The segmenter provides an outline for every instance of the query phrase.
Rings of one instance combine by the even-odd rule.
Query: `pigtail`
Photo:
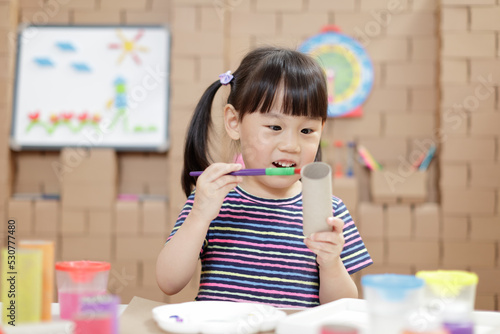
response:
[[[200,99],[196,107],[187,133],[184,154],[184,163],[181,180],[182,186],[187,198],[190,194],[195,183],[195,178],[188,174],[192,171],[201,171],[207,168],[210,164],[210,157],[208,151],[208,135],[211,124],[211,111],[214,98],[221,85],[220,81],[218,80],[208,87]]]

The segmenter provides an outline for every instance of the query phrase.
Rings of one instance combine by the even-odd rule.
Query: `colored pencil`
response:
[[[432,145],[429,149],[425,157],[419,167],[419,171],[425,171],[428,167],[435,153],[436,149],[436,145]]]

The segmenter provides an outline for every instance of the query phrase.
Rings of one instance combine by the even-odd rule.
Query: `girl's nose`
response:
[[[300,144],[298,136],[294,134],[289,134],[285,136],[284,135],[281,142],[278,148],[282,151],[284,152],[299,153],[300,151]]]

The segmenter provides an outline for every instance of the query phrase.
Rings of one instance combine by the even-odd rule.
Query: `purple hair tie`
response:
[[[231,75],[231,71],[228,71],[224,73],[219,75],[220,81],[222,85],[226,85],[229,84],[234,77],[235,76]]]

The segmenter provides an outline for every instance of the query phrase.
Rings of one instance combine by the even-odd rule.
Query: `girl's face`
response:
[[[229,104],[225,110],[226,128],[231,138],[240,141],[242,156],[245,163],[245,168],[271,168],[292,167],[301,168],[314,161],[319,146],[323,123],[321,118],[312,118],[301,116],[294,116],[286,115],[281,112],[281,106],[277,106],[268,113],[255,112],[244,116],[240,123],[238,119],[238,112]],[[281,198],[293,196],[299,193],[302,188],[299,181],[300,175],[291,176],[245,176],[241,184],[244,189],[258,196],[269,198]]]

